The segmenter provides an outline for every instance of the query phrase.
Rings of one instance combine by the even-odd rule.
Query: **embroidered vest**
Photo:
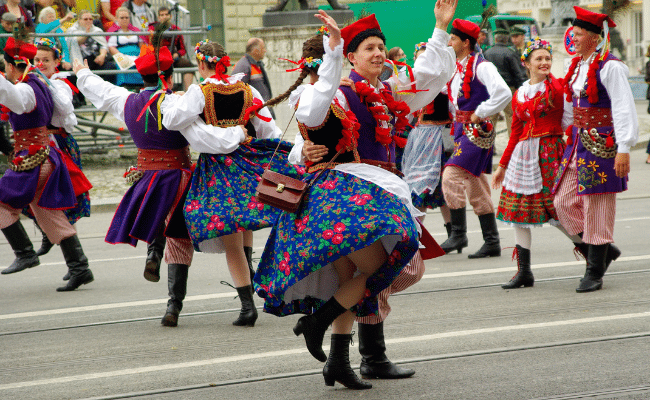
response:
[[[253,94],[249,85],[240,81],[231,85],[218,85],[211,83],[200,85],[205,97],[205,105],[204,110],[201,116],[207,124],[225,128],[240,125],[244,125],[247,130],[247,134],[252,137],[256,137],[255,129],[251,121],[244,121],[245,110],[249,107],[253,105]]]

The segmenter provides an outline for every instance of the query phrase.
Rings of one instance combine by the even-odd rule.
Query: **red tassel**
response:
[[[609,148],[614,146],[615,145],[614,140],[611,135],[606,138],[606,147]]]
[[[572,126],[570,126],[566,129],[565,133],[567,137],[567,139],[566,141],[568,146],[572,146],[573,144],[573,131]]]

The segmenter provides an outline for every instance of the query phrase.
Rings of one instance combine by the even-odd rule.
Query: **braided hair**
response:
[[[270,107],[275,105],[283,101],[289,97],[292,92],[302,84],[305,78],[313,72],[317,72],[320,64],[317,64],[310,66],[303,64],[299,77],[284,93],[267,101],[264,105]],[[310,38],[304,42],[302,52],[302,58],[305,59],[311,57],[315,59],[322,59],[325,53],[325,50],[323,44],[323,34],[319,34]]]
[[[220,59],[221,58],[227,56],[227,54],[223,46],[219,43],[210,41],[211,42],[204,43],[199,47],[199,51],[207,58],[215,56]],[[211,62],[204,60],[209,69],[216,69],[216,62]]]

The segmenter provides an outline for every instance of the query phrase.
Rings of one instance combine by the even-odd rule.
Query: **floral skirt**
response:
[[[278,144],[278,140],[254,139],[251,143],[241,146],[231,154],[200,154],[184,204],[184,214],[190,237],[196,250],[211,253],[221,253],[225,250],[220,237],[239,232],[257,230],[273,226],[282,210],[260,203],[255,196],[258,183]],[[304,168],[291,165],[287,158],[293,144],[281,142],[270,169],[274,171],[301,180]]]
[[[344,256],[366,247],[380,239],[389,256],[387,262],[366,280],[366,295],[356,307],[357,317],[378,314],[376,295],[389,286],[411,259],[418,249],[418,232],[407,206],[397,196],[370,182],[342,171],[332,170],[317,177],[310,188],[307,198],[298,212],[294,214],[283,212],[271,231],[254,280],[256,292],[265,300],[264,311],[279,316],[301,313],[309,314],[326,302],[338,290],[338,277],[331,263]]]
[[[503,187],[497,211],[497,219],[512,225],[523,227],[530,227],[539,226],[552,220],[559,220],[553,204],[553,196],[551,191],[565,147],[565,143],[560,135],[541,137],[539,145],[539,163],[542,179],[542,188],[539,193],[529,194],[515,193]]]

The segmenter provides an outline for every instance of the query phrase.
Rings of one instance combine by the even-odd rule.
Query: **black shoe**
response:
[[[39,265],[40,263],[39,259],[34,250],[32,244],[22,224],[19,219],[13,224],[1,230],[2,231],[15,254],[16,258],[9,267],[1,271],[2,274],[9,274],[19,272],[25,269],[34,267]]]
[[[322,348],[322,344],[325,332],[335,319],[347,310],[342,306],[333,297],[321,307],[313,314],[301,317],[293,329],[296,336],[303,334],[305,339],[306,345],[311,355],[319,361],[324,362],[328,360]]]
[[[497,257],[501,256],[501,249],[499,235],[496,223],[495,213],[490,213],[479,216],[479,220],[482,232],[484,243],[480,249],[475,253],[468,256],[471,259],[491,257]]]
[[[253,262],[252,257],[253,250],[252,247],[244,246],[244,252],[248,263],[250,275],[251,283],[253,282],[254,278],[256,272],[253,266]]]
[[[466,234],[467,230],[466,219],[466,209],[464,206],[463,208],[450,210],[451,216],[451,236],[444,242],[440,246],[447,254],[455,250],[461,253],[463,248],[468,246],[468,239]]]
[[[166,237],[163,235],[154,239],[147,247],[147,256],[145,268],[143,275],[145,279],[152,282],[158,282],[160,279],[160,269],[166,242]]]
[[[88,267],[88,260],[84,253],[77,235],[61,240],[60,246],[70,274],[70,278],[65,286],[55,289],[60,292],[69,291],[73,291],[82,285],[92,282],[94,279],[92,272]]]
[[[166,312],[161,321],[162,326],[176,327],[178,323],[178,318],[183,306],[183,301],[186,295],[188,272],[189,266],[184,264],[168,264],[168,287],[170,299],[168,300],[168,304]]]
[[[518,271],[511,279],[509,282],[501,286],[504,289],[511,289],[523,287],[532,287],[534,284],[534,277],[531,269],[530,260],[530,249],[526,249],[516,244],[515,251],[515,256],[517,260]]]
[[[607,271],[612,262],[616,260],[621,254],[620,249],[611,242],[610,244],[605,261],[605,272]],[[589,245],[585,243],[574,243],[575,246],[574,251],[577,259],[580,254],[583,259],[587,260]],[[578,235],[582,237],[582,233]]]
[[[362,357],[360,368],[361,376],[366,379],[396,379],[409,378],[415,374],[415,370],[400,367],[391,362],[385,354],[386,350],[386,346],[384,337],[383,322],[376,324],[368,324],[358,323],[359,333],[359,352]]]
[[[39,257],[48,253],[54,245],[51,242],[47,236],[42,230],[39,225],[35,221],[35,225],[42,235],[42,241],[40,249],[36,251],[36,255],[39,256]]]
[[[253,289],[251,284],[246,286],[236,288],[237,291],[240,298],[241,308],[239,316],[237,320],[233,321],[232,325],[239,326],[245,326],[254,327],[256,321],[258,317],[258,313],[255,306],[253,299]]]
[[[352,336],[351,334],[331,334],[331,343],[330,354],[323,369],[323,374],[326,386],[333,386],[336,381],[350,389],[359,390],[368,389],[372,388],[372,384],[360,380],[351,367],[349,359],[349,348]]]
[[[576,288],[576,292],[581,293],[595,291],[601,289],[604,281],[602,279],[605,273],[605,265],[609,244],[599,245],[591,245],[590,243],[588,254],[586,271],[584,276],[581,280],[578,288]]]

